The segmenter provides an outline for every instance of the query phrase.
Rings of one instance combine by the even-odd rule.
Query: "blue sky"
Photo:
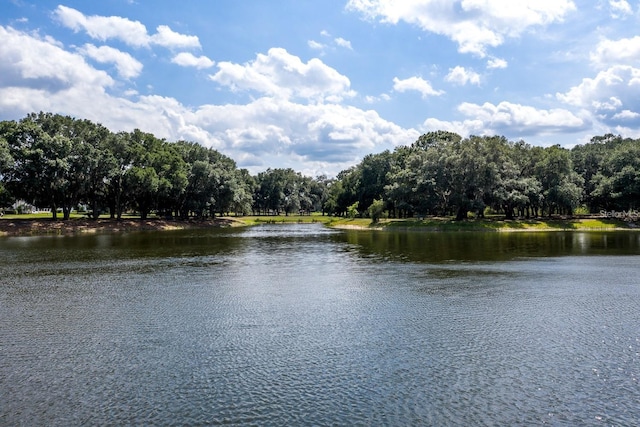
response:
[[[541,146],[560,144],[567,147],[588,142],[592,136],[611,133],[640,138],[640,0],[230,0],[198,1],[140,0],[66,1],[0,0],[0,120],[19,119],[34,111],[47,111],[100,122],[113,131],[140,129],[171,141],[185,139],[215,148],[254,173],[277,167],[290,167],[307,175],[334,174],[360,161],[364,155],[413,143],[421,133],[442,129],[465,135],[499,135]]]

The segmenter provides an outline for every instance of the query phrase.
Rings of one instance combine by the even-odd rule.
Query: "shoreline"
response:
[[[515,233],[532,232],[536,233],[543,232],[583,232],[624,231],[635,232],[640,231],[640,228],[608,227],[573,228],[569,227],[563,228],[538,228],[534,227],[514,228],[502,228],[476,227],[453,229],[445,229],[444,227],[430,226],[397,226],[383,227],[352,225],[335,225],[329,227],[337,229],[346,230],[371,231],[404,231],[427,232],[476,232],[499,233]]]
[[[341,223],[330,225],[334,228],[348,230],[395,231],[438,232],[478,232],[501,233],[577,231],[586,232],[592,231],[596,232],[609,231],[640,231],[639,223],[605,218],[581,218],[559,219],[514,220],[481,220],[457,221],[441,219],[422,221],[402,221],[392,220],[370,225]]]
[[[479,232],[502,233],[575,231],[589,232],[618,231],[640,231],[640,224],[617,220],[592,218],[588,219],[515,220],[511,221],[499,220],[495,221],[489,220],[456,222],[451,220],[405,221],[388,220],[377,224],[367,223],[361,220],[339,220],[315,221],[327,227],[341,230],[362,231],[440,232]],[[50,218],[0,218],[0,237],[19,236],[58,236],[84,234],[117,233],[143,231],[158,231],[238,227],[258,225],[242,218],[221,217],[210,219],[192,219],[186,220],[153,218],[144,220],[132,218],[118,220],[112,219],[98,219],[74,218],[67,220],[54,220]],[[292,218],[282,223],[295,223],[300,221]]]
[[[187,220],[165,219],[153,218],[144,220],[138,219],[100,219],[94,220],[90,219],[74,218],[67,220],[39,219],[21,219],[0,219],[0,237],[19,236],[47,236],[128,232],[143,231],[159,231],[193,229],[219,228],[239,226],[243,225],[241,222],[227,218],[220,218],[199,220],[193,219]]]

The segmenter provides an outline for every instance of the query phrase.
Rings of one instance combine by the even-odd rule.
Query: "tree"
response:
[[[536,166],[537,172],[537,176],[542,186],[544,201],[549,217],[555,212],[562,214],[563,213],[571,215],[580,202],[582,193],[582,188],[584,181],[573,169],[569,151],[557,145],[544,149],[544,155]]]
[[[105,178],[105,198],[109,207],[111,218],[120,220],[125,209],[128,203],[129,194],[125,192],[125,177],[128,170],[133,166],[134,152],[135,154],[134,144],[131,140],[131,134],[126,132],[120,132],[107,139],[106,144],[107,151],[106,156],[111,166]]]
[[[3,137],[5,125],[4,123],[0,123],[0,207],[7,206],[13,202],[11,195],[4,185],[5,174],[8,172],[13,160],[10,154],[9,145],[5,138]]]
[[[621,210],[634,209],[640,207],[640,140],[627,140],[620,143],[612,149],[610,154],[603,163],[602,172],[597,177],[595,190],[592,194],[600,199],[610,200],[610,207]]]
[[[138,210],[142,220],[147,219],[148,215],[154,206],[160,184],[160,180],[156,172],[152,167],[144,166],[134,166],[126,171],[124,178],[125,186],[127,192],[133,200],[134,206]]]
[[[72,119],[50,114],[31,114],[19,122],[6,137],[14,163],[7,173],[7,182],[11,191],[19,198],[23,199],[37,206],[51,208],[53,219],[57,219],[57,211],[59,207],[63,207],[64,219],[68,218],[80,178],[74,175],[73,163],[75,156],[72,152],[72,142],[67,133],[63,131]]]
[[[598,212],[602,207],[611,207],[610,193],[606,192],[601,192],[602,188],[596,192],[597,186],[602,183],[603,174],[609,175],[605,170],[605,163],[610,155],[618,145],[622,143],[622,137],[611,134],[593,137],[590,142],[584,145],[578,145],[571,150],[571,157],[574,170],[584,179],[584,201],[591,212]]]
[[[372,220],[372,222],[377,223],[381,217],[384,211],[385,204],[383,200],[379,199],[375,199],[371,205],[369,206],[368,211],[367,209],[369,215]]]
[[[376,198],[381,199],[385,191],[385,187],[389,184],[387,176],[391,169],[392,163],[392,155],[387,149],[383,152],[378,154],[371,154],[364,157],[362,161],[356,168],[356,172],[359,176],[358,181],[358,186],[356,191],[358,196],[359,206],[363,209],[371,205]]]

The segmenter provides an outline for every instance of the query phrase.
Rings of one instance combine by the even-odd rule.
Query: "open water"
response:
[[[333,231],[316,225],[268,225],[244,229],[72,236],[0,238],[0,426],[138,425],[598,425],[639,425],[640,417],[640,233],[430,233]]]

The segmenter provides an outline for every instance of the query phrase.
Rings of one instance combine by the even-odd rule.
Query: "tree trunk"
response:
[[[513,220],[514,219],[513,210],[510,206],[506,205],[503,208],[505,212],[505,219],[509,220]]]

